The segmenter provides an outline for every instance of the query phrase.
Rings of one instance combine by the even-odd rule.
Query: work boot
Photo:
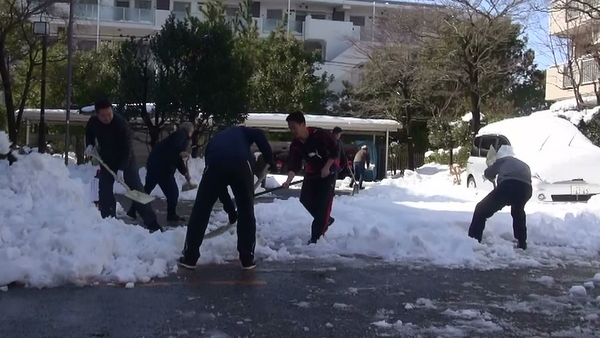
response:
[[[167,217],[167,221],[172,222],[178,222],[187,220],[185,218],[180,216],[176,214],[172,215],[168,215]]]

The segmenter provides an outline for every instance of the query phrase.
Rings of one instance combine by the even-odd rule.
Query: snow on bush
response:
[[[0,256],[0,286],[16,281],[35,287],[55,286],[67,283],[81,284],[96,280],[122,282],[147,281],[154,277],[164,276],[171,271],[181,251],[183,240],[183,230],[151,235],[144,228],[125,224],[121,221],[113,219],[102,219],[97,209],[85,199],[85,186],[80,180],[69,177],[69,172],[60,159],[35,153],[23,157],[11,166],[5,165],[0,166]]]

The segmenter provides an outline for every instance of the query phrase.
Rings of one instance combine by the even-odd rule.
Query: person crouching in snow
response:
[[[85,151],[86,157],[97,153],[105,164],[115,173],[120,169],[123,173],[123,178],[126,184],[133,190],[143,190],[138,168],[133,151],[133,133],[127,121],[122,117],[113,113],[112,104],[108,99],[103,98],[96,101],[94,105],[96,114],[88,120],[85,129],[87,147]],[[115,178],[104,166],[100,166],[99,189],[99,197],[100,211],[103,218],[111,217],[116,218],[116,202],[113,189]],[[150,204],[142,204],[133,201],[145,224],[150,232],[164,229],[158,223],[154,212]],[[98,151],[94,148],[97,140]]]
[[[255,158],[251,150],[252,144],[256,144],[259,150],[263,155],[266,162],[270,167],[274,167],[272,149],[265,135],[261,130],[242,126],[235,126],[218,133],[208,142],[205,152],[205,169],[198,188],[197,194],[188,224],[183,255],[179,260],[178,265],[188,269],[194,269],[200,256],[199,250],[204,238],[213,206],[219,196],[227,192],[227,186],[230,186],[235,198],[238,209],[237,229],[239,258],[243,269],[251,269],[255,267],[254,254],[256,239],[256,222],[254,212],[254,175],[252,168]]]
[[[167,221],[184,221],[185,219],[177,214],[176,209],[178,203],[179,191],[174,175],[177,169],[189,181],[190,175],[184,161],[190,155],[186,152],[191,137],[194,130],[194,125],[190,122],[184,122],[178,129],[156,145],[152,150],[147,160],[146,167],[147,172],[144,189],[147,194],[150,194],[157,185],[162,189],[167,201]],[[136,209],[133,203],[126,215],[132,218],[136,219]]]
[[[522,161],[514,157],[513,147],[504,145],[498,150],[496,161],[484,171],[484,177],[493,182],[497,175],[497,186],[481,201],[476,206],[468,233],[469,237],[476,239],[481,242],[486,220],[506,206],[511,206],[511,213],[513,220],[513,230],[514,236],[518,241],[518,248],[525,250],[527,246],[526,214],[524,208],[526,204],[532,196],[532,184],[530,167]]]
[[[295,176],[302,167],[302,160],[306,161],[305,174],[305,179],[302,186],[300,200],[306,209],[313,217],[311,232],[311,237],[308,244],[314,244],[324,234],[335,219],[330,216],[335,189],[337,174],[340,170],[338,144],[331,132],[320,128],[307,127],[304,114],[300,111],[289,114],[286,120],[291,131],[295,137],[290,146],[288,179],[281,185],[287,189]]]

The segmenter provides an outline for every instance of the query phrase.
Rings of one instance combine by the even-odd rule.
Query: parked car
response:
[[[562,118],[551,116],[539,116],[538,115],[508,119],[487,125],[481,129],[474,139],[471,154],[467,163],[467,187],[491,191],[493,187],[492,183],[483,177],[483,173],[487,166],[485,162],[488,151],[492,145],[497,150],[503,145],[511,145],[515,151],[515,156],[528,164],[532,169],[533,196],[540,201],[549,202],[588,201],[593,195],[600,193],[600,148],[596,146],[588,139],[570,122]]]

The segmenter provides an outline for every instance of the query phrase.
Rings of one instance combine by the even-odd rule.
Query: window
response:
[[[510,143],[506,137],[501,135],[498,135],[498,139],[497,148],[498,146],[497,150],[503,145],[511,146],[510,145]]]
[[[267,19],[282,20],[283,18],[283,10],[279,9],[267,9]]]
[[[260,2],[254,1],[252,3],[252,16],[255,18],[259,18],[260,16],[260,11],[261,5],[260,7]]]
[[[316,13],[312,13],[311,16],[312,20],[313,19],[325,20],[326,18],[326,14]]]
[[[365,25],[365,17],[363,16],[350,16],[349,21],[353,23],[354,26],[359,26],[364,27]]]
[[[198,2],[197,5],[197,12],[202,12],[202,8],[204,5],[204,3],[202,2]]]
[[[174,2],[173,3],[173,11],[176,12],[186,12],[189,7],[190,9],[190,2],[180,2],[176,1]]]
[[[135,3],[135,8],[142,9],[151,9],[152,7],[152,1],[146,0],[136,0]]]
[[[116,7],[125,8],[129,8],[130,6],[130,5],[129,1],[116,1],[116,5],[115,5]]]
[[[488,150],[490,149],[490,146],[495,146],[493,147],[497,149],[496,142],[497,144],[497,137],[492,135],[485,135],[481,137],[481,143],[479,148],[480,150],[480,157],[487,157]]]
[[[476,137],[473,142],[472,148],[471,151],[471,156],[478,157],[479,155],[479,148],[481,140],[481,137]]]
[[[238,12],[238,8],[236,7],[227,7],[226,10],[226,16],[234,17],[237,13]]]

